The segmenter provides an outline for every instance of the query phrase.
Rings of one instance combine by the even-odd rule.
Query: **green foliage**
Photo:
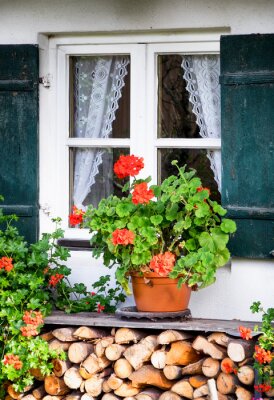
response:
[[[260,335],[258,339],[258,344],[260,348],[268,352],[272,355],[272,361],[264,363],[260,363],[255,357],[256,351],[254,355],[255,360],[254,363],[254,367],[258,374],[258,383],[267,384],[274,388],[274,324],[274,308],[268,308],[266,311],[262,308],[260,300],[252,304],[250,308],[253,313],[258,313],[262,314],[262,322],[259,330],[257,325],[254,330],[256,331],[260,330]]]
[[[179,167],[177,161],[172,162],[178,169],[178,175],[169,176],[161,185],[154,185],[150,187],[154,192],[156,199],[145,204],[133,204],[131,194],[120,199],[115,196],[110,196],[99,203],[98,208],[89,205],[84,218],[84,227],[89,228],[92,235],[93,256],[98,257],[103,255],[107,266],[117,265],[116,278],[128,294],[128,277],[131,272],[136,271],[143,272],[144,266],[148,266],[154,255],[168,251],[176,255],[176,263],[169,277],[174,278],[180,277],[180,285],[185,281],[188,285],[202,288],[212,284],[215,280],[216,270],[227,262],[230,256],[227,246],[229,235],[236,231],[235,222],[229,219],[221,219],[227,213],[217,202],[211,200],[209,190],[202,187],[201,181],[194,170],[186,171],[185,167]],[[117,229],[129,229],[134,235],[134,243],[126,245],[114,245],[112,241],[112,233]],[[150,180],[138,180],[134,179],[133,184],[125,186],[124,191],[132,192],[137,183],[146,182]]]

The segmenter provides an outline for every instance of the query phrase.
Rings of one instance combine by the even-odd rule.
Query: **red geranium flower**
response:
[[[260,347],[261,346],[257,346],[259,345],[255,346],[255,359],[261,364],[269,363],[272,361],[273,357],[270,351],[267,351]]]
[[[65,275],[61,274],[56,273],[56,274],[51,276],[49,281],[49,285],[54,286],[56,286],[60,280],[61,280],[65,277],[63,276]]]
[[[0,269],[4,269],[8,272],[9,272],[13,269],[13,265],[12,263],[13,259],[8,257],[2,257],[0,260]]]
[[[211,193],[209,188],[200,186],[200,188],[199,186],[196,190],[197,192],[201,192],[205,190],[208,191],[209,196]]]
[[[254,385],[255,390],[261,393],[266,392],[268,392],[271,388],[271,386],[267,384],[257,384],[259,385]]]
[[[112,234],[112,243],[115,245],[124,245],[133,244],[135,235],[134,232],[131,231],[125,228],[123,229],[116,229]]]
[[[8,364],[13,366],[16,370],[20,370],[22,368],[23,364],[19,357],[19,356],[11,354],[6,354],[3,361],[4,365],[6,365]]]
[[[243,327],[245,326],[240,326],[238,329],[240,333],[240,335],[243,339],[248,340],[252,339],[252,335],[251,334],[252,330],[249,328]]]
[[[27,337],[36,336],[38,335],[37,326],[33,325],[27,325],[25,326],[20,328],[20,330],[23,336]]]
[[[83,221],[83,217],[85,214],[85,212],[81,209],[77,208],[74,204],[72,214],[69,215],[69,221],[70,225],[74,225],[73,226],[81,224]]]
[[[150,269],[157,273],[158,273],[159,276],[168,276],[168,275],[172,270],[174,266],[175,262],[175,256],[173,253],[166,251],[168,252],[158,254],[154,256],[150,262]]]
[[[34,311],[30,310],[32,311],[25,311],[25,312],[22,319],[26,324],[38,326],[44,323],[43,316],[41,312],[39,311]]]
[[[121,155],[118,160],[114,165],[114,171],[118,178],[122,179],[127,177],[130,176],[136,176],[144,166],[143,158],[137,157],[133,155],[126,155],[128,156]]]
[[[237,373],[237,369],[232,366],[228,361],[224,361],[222,364],[222,367],[225,373],[229,374],[233,373],[235,374]]]
[[[100,313],[105,309],[105,306],[104,306],[99,303],[97,306],[97,312]]]
[[[153,190],[149,189],[148,190],[148,186],[146,182],[142,182],[144,183],[136,184],[134,187],[134,189],[132,195],[132,202],[135,204],[144,204],[149,203],[150,200],[154,197],[154,193]]]

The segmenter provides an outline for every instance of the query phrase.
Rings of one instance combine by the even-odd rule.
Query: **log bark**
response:
[[[220,360],[226,357],[226,349],[225,349],[218,345],[209,342],[206,338],[202,336],[198,336],[194,341],[192,345],[194,349],[208,355],[213,358],[216,359]]]
[[[205,358],[202,358],[202,359],[194,363],[189,364],[182,368],[181,373],[182,371],[182,375],[189,375],[202,374],[202,367],[203,363],[205,360]]]
[[[188,399],[192,399],[194,391],[193,388],[187,379],[184,379],[177,382],[172,386],[171,391],[176,393]]]
[[[148,388],[144,390],[143,390],[138,394],[134,397],[136,397],[136,400],[158,400],[162,393],[162,391],[156,388]]]
[[[79,339],[87,340],[91,340],[105,337],[109,335],[107,331],[105,329],[93,327],[94,328],[83,326],[81,327],[80,327],[74,332],[74,336]]]
[[[38,400],[42,399],[46,394],[46,392],[44,386],[45,385],[42,385],[38,387],[32,391],[33,396]]]
[[[153,335],[150,335],[141,340],[138,344],[135,344],[127,348],[123,355],[129,362],[135,370],[139,369],[146,361],[149,361],[152,354],[154,352],[158,345],[157,340],[157,336]]]
[[[251,385],[254,383],[255,375],[254,369],[250,366],[246,365],[241,367],[240,367],[237,372],[237,376],[240,382],[246,385]]]
[[[123,328],[118,328],[115,334],[115,343],[122,344],[127,344],[132,342],[135,343],[139,342],[139,341],[147,336],[147,334],[146,333],[142,331],[137,329]]]
[[[55,376],[59,377],[63,376],[66,371],[71,367],[71,363],[69,360],[65,360],[55,359],[52,361],[53,367],[53,372]]]
[[[63,328],[59,328],[52,331],[52,335],[57,339],[63,342],[74,342],[78,340],[74,335],[73,337],[73,335],[76,330],[76,328],[69,327],[65,327]]]
[[[101,378],[96,374],[92,376],[92,377],[85,381],[84,385],[86,392],[92,396],[96,397],[100,395],[102,392],[102,386],[104,379],[105,378]]]
[[[182,368],[178,366],[172,365],[166,365],[163,370],[163,372],[167,379],[171,380],[180,379],[182,375]]]
[[[196,399],[200,397],[207,396],[209,393],[208,385],[207,384],[202,386],[201,387],[194,390],[193,394],[193,398]]]
[[[79,372],[79,369],[75,367],[71,367],[65,372],[64,377],[64,381],[67,386],[72,389],[76,389],[80,388],[82,381],[83,383],[83,379],[81,376]]]
[[[94,350],[95,354],[99,357],[102,357],[105,353],[105,348],[114,343],[114,338],[113,336],[109,336],[101,339],[98,339],[96,342]]]
[[[218,377],[217,380],[217,388],[220,393],[225,394],[235,393],[236,389],[237,386],[239,382],[235,375],[229,374],[228,374],[221,372]]]
[[[172,387],[173,383],[172,381],[168,380],[165,376],[162,371],[155,368],[151,365],[145,365],[130,375],[129,378],[132,382],[133,387],[138,387],[148,385],[155,386],[162,389],[169,389]]]
[[[111,361],[115,361],[119,359],[123,354],[127,348],[127,347],[128,346],[115,343],[110,345],[105,349],[105,355],[107,359]]]
[[[249,391],[246,389],[242,387],[238,386],[236,389],[235,393],[238,400],[252,400],[253,394]]]
[[[226,347],[228,346],[228,343],[230,338],[225,333],[219,332],[215,332],[208,336],[207,340],[211,343],[217,344],[221,346]]]
[[[104,369],[108,367],[111,363],[112,362],[105,357],[98,357],[93,353],[87,357],[81,364],[81,368],[82,367],[90,374],[94,374],[100,372]]]
[[[203,362],[202,367],[202,371],[205,376],[211,378],[216,378],[220,371],[220,363],[218,360],[211,357],[207,357]]]
[[[253,355],[255,346],[253,341],[248,341],[240,339],[234,339],[230,340],[228,345],[227,352],[228,356],[235,362],[241,362],[245,359],[250,357]]]
[[[23,392],[16,392],[11,383],[9,386],[8,384],[7,391],[8,395],[13,399],[22,399],[22,398],[26,393],[27,392],[33,387],[31,386],[27,386]]]
[[[39,368],[31,368],[30,371],[31,375],[37,380],[40,381],[44,381],[45,377],[45,375],[43,374]]]
[[[39,335],[39,337],[48,342],[54,338],[53,333],[52,335],[52,331],[50,331]]]
[[[159,400],[181,400],[181,398],[178,394],[171,391],[167,391],[163,392],[159,398]]]
[[[208,378],[206,376],[202,375],[194,375],[189,377],[189,382],[194,389],[198,388],[204,385],[208,382]]]
[[[128,378],[133,371],[133,368],[129,362],[129,361],[124,358],[121,358],[115,362],[114,365],[114,371],[115,373],[118,377],[123,379]]]
[[[122,384],[124,382],[123,379],[122,379],[118,377],[114,374],[111,374],[107,381],[109,387],[113,390],[115,390],[119,388]]]
[[[176,341],[189,339],[193,337],[193,335],[187,332],[178,331],[174,330],[167,330],[165,331],[160,333],[157,340],[158,342],[158,344],[163,345],[169,344]]]
[[[72,343],[68,350],[68,356],[69,360],[73,363],[79,364],[85,360],[93,351],[94,350],[94,346],[90,343],[84,342],[74,342],[76,343]]]
[[[151,356],[151,363],[155,368],[162,369],[166,366],[166,351],[164,350],[157,350],[153,352]]]
[[[192,346],[191,344],[185,341],[176,341],[178,342],[173,342],[171,345],[171,349],[167,352],[166,361],[166,365],[187,365],[199,361],[202,357]]]
[[[45,385],[45,392],[51,395],[57,395],[61,396],[66,394],[70,392],[70,388],[66,385],[63,379],[55,376],[54,375],[50,375],[45,377],[44,385]]]
[[[140,389],[136,387],[133,386],[131,382],[124,382],[118,389],[114,391],[114,394],[118,396],[125,397],[133,396],[137,395],[140,391]]]

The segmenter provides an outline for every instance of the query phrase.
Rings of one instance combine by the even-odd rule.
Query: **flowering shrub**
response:
[[[270,308],[265,311],[261,306],[261,302],[254,302],[250,308],[253,313],[262,313],[262,323],[260,329],[256,325],[254,329],[256,331],[260,330],[260,335],[258,339],[258,345],[255,346],[255,352],[253,356],[254,360],[254,367],[257,372],[258,378],[254,388],[257,392],[262,393],[267,392],[274,388],[274,330],[273,326],[274,316],[274,308]],[[251,329],[240,326],[239,329],[240,334],[243,339],[248,340],[252,339]]]
[[[116,276],[118,281],[129,294],[128,277],[130,273],[137,272],[153,271],[162,276],[168,276],[174,278],[180,277],[179,284],[186,282],[189,286],[201,288],[214,283],[216,270],[229,260],[230,254],[226,246],[229,239],[229,234],[235,232],[236,228],[235,223],[228,219],[221,219],[227,213],[217,202],[210,199],[210,191],[202,186],[202,182],[196,175],[194,170],[187,172],[185,167],[179,167],[174,160],[172,164],[178,168],[178,176],[171,176],[164,180],[162,184],[149,186],[150,178],[137,180],[136,176],[144,166],[143,159],[132,155],[126,156],[122,155],[114,166],[114,171],[119,178],[134,177],[133,182],[125,184],[122,191],[130,194],[122,198],[112,195],[100,202],[97,208],[89,206],[85,214],[75,208],[73,214],[79,213],[83,214],[83,221],[80,225],[88,228],[92,234],[91,242],[95,258],[103,254],[105,266],[110,267],[117,263]]]
[[[63,264],[69,258],[69,251],[57,245],[58,238],[62,237],[63,231],[57,227],[60,219],[56,219],[56,230],[51,234],[44,234],[41,240],[29,246],[19,234],[13,223],[18,218],[14,216],[4,216],[0,208],[0,331],[0,399],[5,398],[6,381],[13,383],[15,390],[20,391],[33,382],[32,370],[38,368],[45,375],[50,373],[52,369],[51,360],[58,356],[55,351],[49,350],[48,343],[38,336],[44,324],[44,319],[51,311],[54,306],[67,312],[83,311],[110,312],[115,310],[115,304],[125,298],[119,289],[108,289],[109,276],[103,277],[93,285],[94,292],[90,293],[84,284],[70,285],[68,278],[71,270]],[[61,353],[58,357],[63,357]]]

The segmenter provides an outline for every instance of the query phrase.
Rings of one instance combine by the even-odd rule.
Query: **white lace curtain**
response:
[[[74,137],[83,138],[107,138],[111,136],[112,130],[112,124],[115,118],[115,114],[119,106],[118,102],[121,96],[121,91],[124,85],[124,79],[127,73],[127,67],[129,63],[129,56],[101,56],[99,57],[79,57],[75,63],[74,76],[74,97],[75,101],[74,130]],[[105,172],[112,170],[112,157],[105,151],[101,149],[89,148],[78,148],[75,150],[73,202],[77,207],[85,208],[83,204],[88,195],[92,189],[101,164]],[[111,185],[111,181],[107,181],[95,190],[92,197],[95,204],[102,197],[109,195],[112,191]],[[104,161],[102,165],[102,157],[104,157]],[[105,193],[100,193],[101,189]]]
[[[195,114],[200,131],[201,137],[208,138],[220,138],[221,134],[220,103],[220,88],[219,84],[220,64],[220,59],[218,55],[196,55],[194,56],[183,56],[182,67],[184,71],[183,77],[187,83],[186,89],[189,93],[189,99],[193,107],[193,113]],[[207,152],[211,167],[213,171],[215,180],[218,186],[219,192],[221,189],[221,150],[216,150]]]

